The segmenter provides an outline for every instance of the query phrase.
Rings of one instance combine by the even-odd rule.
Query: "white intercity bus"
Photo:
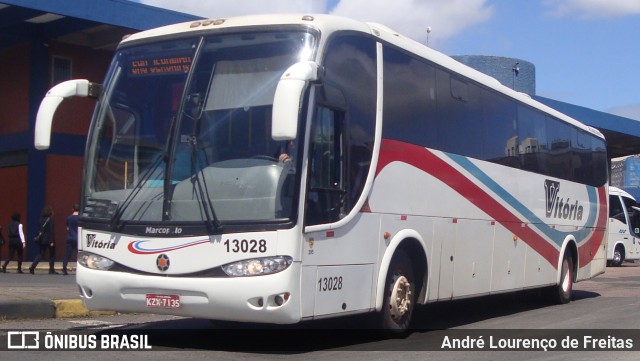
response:
[[[49,90],[38,112],[35,143],[40,150],[49,147],[52,117],[59,103],[68,96],[95,96],[97,104],[88,136],[82,193],[77,281],[84,304],[90,309],[161,313],[221,320],[285,324],[322,318],[378,311],[380,328],[406,329],[416,305],[542,287],[559,303],[569,303],[573,284],[604,272],[608,213],[608,170],[605,140],[596,130],[508,88],[497,81],[380,25],[325,15],[266,15],[190,22],[137,33],[121,41],[103,85],[73,79]]]
[[[625,261],[635,261],[640,259],[640,207],[633,196],[622,189],[615,187],[609,187],[609,218],[607,252],[607,264],[613,266],[620,266]]]

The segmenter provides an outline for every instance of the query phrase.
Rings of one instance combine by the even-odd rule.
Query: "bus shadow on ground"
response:
[[[189,318],[149,323],[132,329],[124,328],[107,332],[137,333],[141,331],[148,335],[154,350],[175,349],[213,350],[230,352],[292,354],[327,350],[383,350],[406,349],[407,343],[405,339],[417,334],[426,335],[439,335],[444,330],[455,328],[495,318],[503,317],[547,307],[552,305],[536,291],[527,291],[430,304],[416,308],[411,331],[401,333],[377,330],[373,327],[377,319],[375,314],[358,315],[325,320],[308,321],[292,325],[266,325],[262,324],[226,322]],[[601,296],[595,292],[574,290],[572,301],[577,301]]]
[[[496,318],[544,308],[554,305],[540,290],[530,290],[460,300],[430,304],[424,307],[418,308],[414,317],[413,328],[418,329],[449,329]],[[601,296],[597,293],[588,291],[574,290],[572,294],[572,301],[576,301]]]

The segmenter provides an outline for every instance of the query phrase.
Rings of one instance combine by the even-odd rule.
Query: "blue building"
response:
[[[504,85],[517,91],[525,93],[540,102],[597,129],[603,133],[607,140],[607,149],[609,158],[614,158],[636,154],[640,154],[640,121],[619,116],[556,100],[538,96],[535,91],[535,65],[522,59],[491,56],[469,55],[461,56],[453,56],[453,58],[472,68],[494,77]]]
[[[0,225],[7,225],[13,212],[21,213],[28,240],[37,233],[39,214],[45,204],[52,205],[56,214],[54,225],[59,258],[66,242],[65,220],[73,205],[79,201],[83,154],[89,122],[95,102],[87,99],[73,99],[61,105],[59,117],[65,120],[54,122],[52,148],[47,151],[36,151],[33,145],[33,131],[39,103],[49,88],[57,83],[74,78],[84,78],[100,83],[103,79],[117,45],[124,35],[164,25],[193,20],[194,16],[152,7],[124,0],[0,0],[0,110],[0,203]],[[31,259],[37,252],[36,247],[27,247],[27,259]]]

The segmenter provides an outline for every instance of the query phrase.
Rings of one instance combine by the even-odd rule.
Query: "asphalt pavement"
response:
[[[76,262],[70,262],[68,266],[69,275],[62,275],[62,262],[56,262],[55,269],[59,274],[49,274],[48,262],[40,262],[33,275],[29,273],[30,262],[24,262],[22,268],[24,273],[20,274],[17,271],[17,262],[13,261],[8,266],[5,273],[0,273],[0,320],[17,319],[32,319],[78,317],[96,314],[96,312],[89,312],[82,304],[77,286],[75,282],[75,276]]]

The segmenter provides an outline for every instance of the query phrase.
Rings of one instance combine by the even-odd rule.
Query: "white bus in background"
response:
[[[94,95],[98,101],[88,137],[83,185],[77,280],[86,308],[173,314],[222,320],[284,323],[378,311],[381,328],[408,328],[415,305],[534,288],[545,288],[558,303],[569,303],[573,283],[604,272],[607,216],[607,157],[604,137],[597,131],[508,88],[442,54],[380,26],[327,15],[265,15],[184,23],[134,34],[121,42],[102,87],[80,79],[55,86],[46,96],[38,113],[35,144],[39,149],[48,148],[54,110],[64,97]]]
[[[607,260],[609,265],[614,266],[619,266],[625,261],[634,261],[640,259],[640,209],[636,201],[632,195],[619,188],[613,187],[609,187],[609,225],[607,249]]]

